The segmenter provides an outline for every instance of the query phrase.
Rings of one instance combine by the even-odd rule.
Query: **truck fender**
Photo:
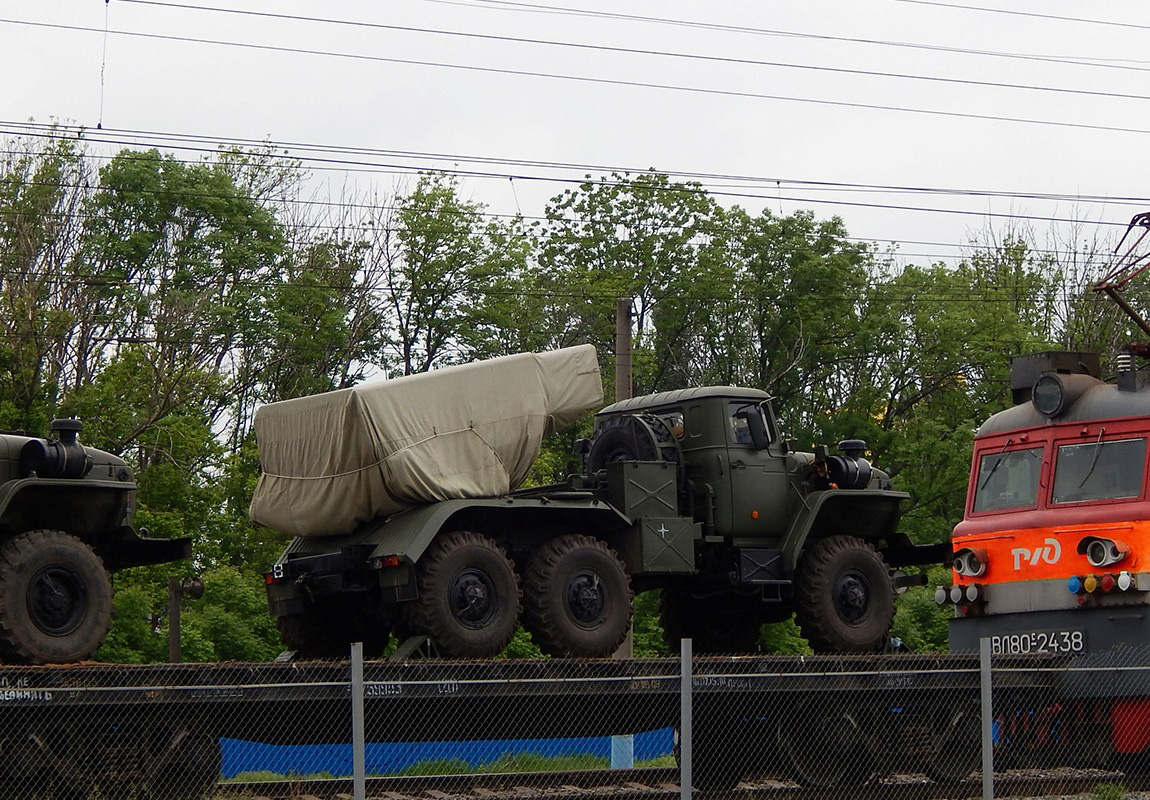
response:
[[[907,493],[882,490],[847,490],[832,489],[812,492],[806,496],[781,544],[785,571],[794,572],[810,536],[849,535],[874,543],[894,535],[900,518],[900,504],[911,496]]]

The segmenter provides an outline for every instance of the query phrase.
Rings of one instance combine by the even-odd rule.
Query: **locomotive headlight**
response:
[[[986,572],[988,561],[986,551],[978,548],[964,548],[956,553],[953,562],[953,569],[960,575],[967,577],[980,577]]]
[[[1039,378],[1032,389],[1032,402],[1036,410],[1041,414],[1047,417],[1055,417],[1063,406],[1064,394],[1062,384],[1055,375],[1047,374]]]
[[[1088,563],[1094,567],[1103,567],[1117,563],[1125,559],[1129,553],[1130,549],[1128,545],[1120,541],[1096,537],[1086,537],[1079,542],[1077,549],[1077,553],[1086,555]]]

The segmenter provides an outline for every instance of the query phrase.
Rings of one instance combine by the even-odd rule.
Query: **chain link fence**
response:
[[[365,662],[361,660],[298,663],[0,668],[0,798],[218,800],[269,798],[468,798],[633,795],[684,797],[709,792],[758,793],[812,787],[845,792],[862,786],[892,797],[956,796],[1073,795],[1126,785],[1145,769],[1150,742],[1150,651],[1130,649],[1083,657],[952,655],[691,657],[687,641],[680,659]]]

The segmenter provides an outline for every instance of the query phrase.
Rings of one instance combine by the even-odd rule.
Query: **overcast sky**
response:
[[[337,2],[6,0],[0,7],[0,132],[11,135],[28,119],[81,124],[114,144],[133,142],[132,131],[365,149],[353,157],[291,148],[299,156],[371,162],[375,171],[349,173],[308,160],[317,179],[337,193],[346,181],[390,193],[403,170],[436,167],[491,174],[465,178],[464,193],[498,213],[541,214],[546,200],[572,180],[611,168],[699,175],[724,204],[842,216],[852,236],[897,243],[907,261],[925,263],[950,254],[989,224],[987,214],[1024,216],[1044,242],[1055,218],[1087,220],[1079,236],[1089,236],[1150,207],[1146,147],[1150,137],[1150,5],[1140,1],[998,0],[809,0],[609,2],[597,0],[344,0]],[[863,190],[875,186],[936,190],[928,192]]]

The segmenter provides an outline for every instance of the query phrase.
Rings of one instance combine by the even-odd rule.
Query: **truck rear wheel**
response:
[[[567,535],[548,541],[534,556],[524,577],[524,623],[542,652],[555,656],[604,657],[616,652],[625,639],[631,624],[633,594],[629,576],[616,554],[602,541],[586,535]]]
[[[886,646],[894,614],[894,592],[888,569],[880,554],[869,543],[852,536],[834,536],[817,541],[801,558],[795,584],[796,618],[804,636],[816,652],[878,652]]]
[[[33,664],[77,662],[91,657],[104,641],[111,624],[112,594],[110,579],[102,561],[86,543],[62,531],[36,530],[14,536],[0,545],[0,657],[9,664]]]
[[[682,639],[691,638],[693,652],[701,654],[744,654],[756,652],[763,622],[752,601],[730,593],[720,594],[705,598],[696,598],[682,590],[668,587],[661,590],[660,617],[665,641],[672,653],[679,653]]]
[[[439,535],[417,565],[417,599],[407,605],[402,627],[414,633],[428,636],[435,644],[439,653],[445,657],[482,658],[495,656],[509,644],[518,626],[520,611],[521,591],[514,565],[499,546],[489,538],[470,531],[455,531]]]

